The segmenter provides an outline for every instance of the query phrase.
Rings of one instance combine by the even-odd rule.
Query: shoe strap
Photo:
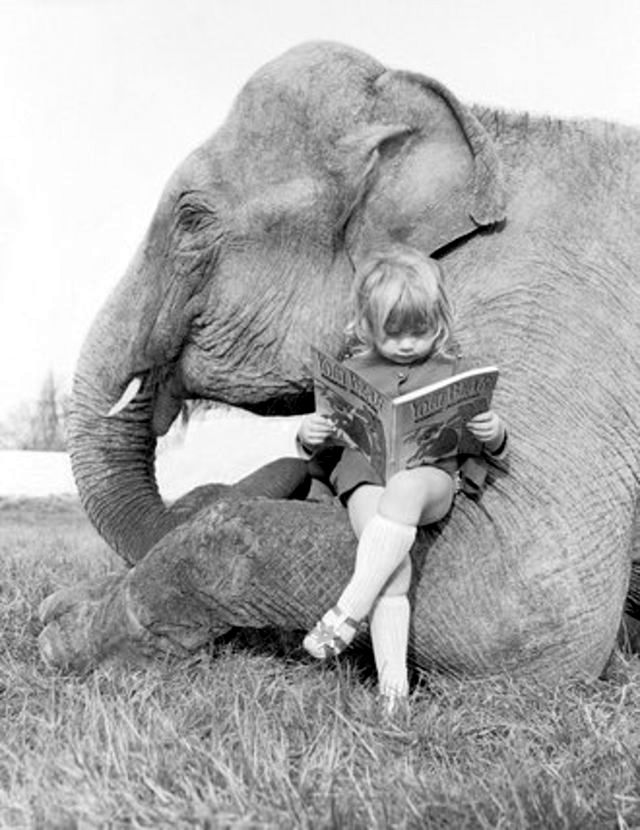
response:
[[[356,633],[358,631],[360,624],[359,622],[348,615],[336,604],[331,610],[336,619],[332,624],[335,629],[343,624],[350,626]]]

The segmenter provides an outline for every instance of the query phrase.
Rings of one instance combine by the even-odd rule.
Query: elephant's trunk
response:
[[[162,503],[155,479],[154,462],[156,440],[151,430],[151,395],[143,393],[119,415],[108,417],[111,403],[100,389],[94,377],[82,372],[80,367],[75,377],[72,406],[69,421],[68,442],[73,471],[82,503],[89,517],[106,541],[124,558],[131,563],[138,562],[156,542],[179,522]]]
[[[180,315],[176,312],[174,326],[167,326],[162,315],[164,306],[182,308],[187,300],[180,293],[176,300],[170,289],[174,273],[171,267],[158,271],[153,264],[163,260],[163,242],[168,236],[169,219],[159,210],[151,225],[161,241],[154,243],[151,229],[136,254],[130,266],[95,319],[84,342],[75,373],[67,439],[75,480],[84,509],[104,539],[130,564],[139,561],[155,543],[180,521],[163,505],[155,479],[155,456],[156,436],[168,428],[177,410],[169,408],[160,430],[157,426],[159,381],[174,362],[180,347]],[[135,396],[114,415],[113,410],[134,378],[144,381]],[[182,290],[186,281],[177,281]]]

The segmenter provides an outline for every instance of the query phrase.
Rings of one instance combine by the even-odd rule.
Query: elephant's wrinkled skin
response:
[[[458,322],[459,339],[467,356],[497,363],[503,370],[494,405],[509,424],[512,450],[509,472],[496,470],[480,503],[459,497],[448,519],[421,535],[417,547],[411,648],[418,663],[476,675],[507,669],[543,677],[599,674],[614,646],[628,584],[635,535],[640,436],[640,231],[640,132],[601,122],[566,122],[464,107],[441,85],[414,74],[390,71],[373,59],[348,47],[324,43],[299,46],[260,70],[242,90],[225,125],[186,160],[169,182],[140,250],[87,336],[75,377],[69,446],[82,503],[106,540],[136,568],[108,594],[111,607],[129,608],[130,630],[106,637],[112,645],[79,645],[97,660],[122,640],[189,632],[188,648],[229,625],[306,627],[338,594],[352,561],[354,542],[340,507],[279,501],[226,502],[192,514],[163,506],[156,490],[153,461],[155,436],[167,430],[184,398],[211,398],[265,411],[303,411],[310,406],[309,344],[340,351],[353,261],[382,239],[405,240],[442,259]],[[53,642],[57,624],[71,631],[80,610],[109,629],[107,603],[87,599],[58,614],[50,604],[43,641]],[[136,377],[143,383],[134,400],[109,417],[108,413]]]

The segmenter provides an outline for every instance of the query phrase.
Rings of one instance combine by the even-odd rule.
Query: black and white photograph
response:
[[[15,830],[118,828],[303,828],[479,828],[640,828],[640,283],[640,2],[580,0],[324,0],[0,0],[0,827]],[[399,452],[398,437],[446,406],[455,407],[456,427],[429,437],[429,452]],[[460,384],[491,370],[491,391],[466,406]],[[335,406],[326,406],[316,355],[330,365]]]

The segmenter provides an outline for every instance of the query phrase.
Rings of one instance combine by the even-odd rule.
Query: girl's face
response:
[[[404,365],[419,362],[427,357],[432,350],[437,334],[430,328],[420,328],[408,331],[389,334],[384,331],[374,339],[375,348],[382,356],[395,363]]]

